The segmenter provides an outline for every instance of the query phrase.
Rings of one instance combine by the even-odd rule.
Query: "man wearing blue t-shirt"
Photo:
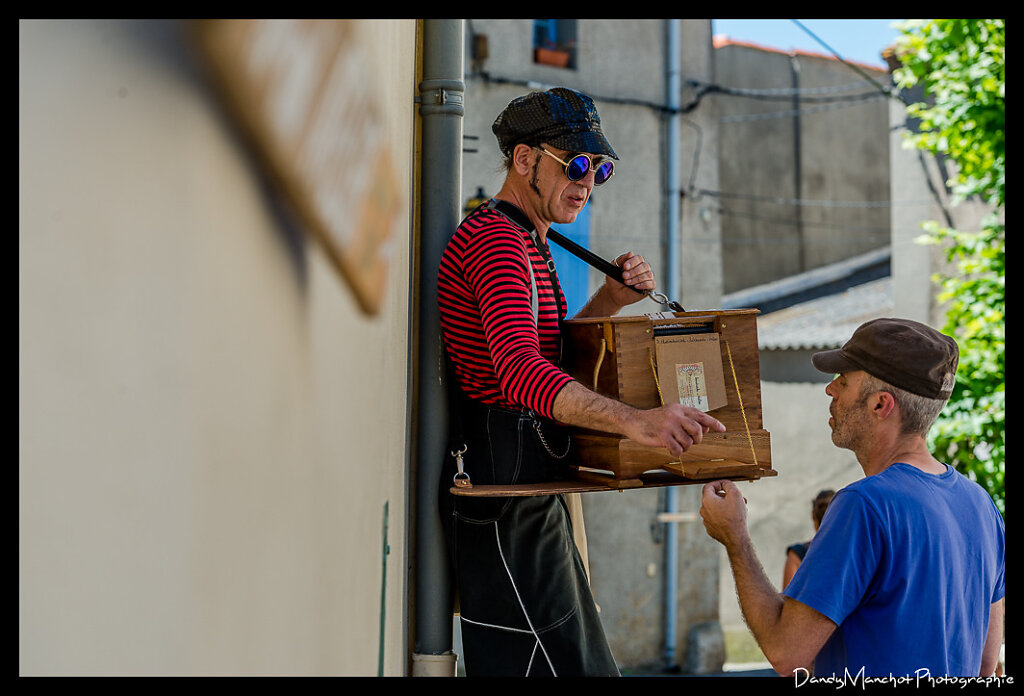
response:
[[[783,593],[776,592],[759,564],[747,530],[745,502],[736,485],[728,480],[705,485],[701,512],[708,534],[726,546],[744,618],[762,650],[778,674],[824,677],[989,676],[997,671],[1004,619],[1004,521],[987,493],[978,485],[933,457],[927,447],[926,434],[951,394],[958,358],[956,341],[921,323],[898,319],[879,319],[862,324],[841,349],[814,354],[812,361],[817,369],[837,376],[828,386],[833,444],[854,451],[866,477],[840,490],[834,497],[798,571]]]

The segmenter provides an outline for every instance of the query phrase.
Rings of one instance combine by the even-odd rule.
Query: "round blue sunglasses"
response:
[[[598,186],[608,181],[614,175],[614,164],[612,160],[604,160],[595,162],[590,156],[584,153],[569,155],[567,162],[542,147],[538,147],[542,152],[551,157],[563,165],[563,170],[568,179],[573,182],[582,180],[590,171],[595,172],[594,183]]]

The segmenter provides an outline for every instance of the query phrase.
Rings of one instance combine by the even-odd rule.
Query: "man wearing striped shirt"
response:
[[[438,294],[444,340],[452,371],[452,451],[464,449],[463,464],[475,484],[530,483],[564,478],[571,445],[566,424],[620,434],[642,444],[663,447],[676,456],[701,440],[707,430],[724,431],[721,423],[701,411],[675,404],[644,411],[588,390],[560,369],[561,327],[567,308],[545,240],[550,225],[571,223],[587,203],[594,186],[608,182],[618,157],[602,133],[595,105],[587,95],[559,87],[513,100],[491,127],[506,158],[506,180],[497,195],[468,216],[449,241],[439,268]],[[481,498],[454,496],[447,492],[456,468],[453,459],[445,469],[440,501],[457,581],[467,676],[609,676],[619,674],[603,632],[576,545],[563,496]],[[612,316],[656,287],[653,272],[642,256],[627,252],[615,260],[623,270],[623,283],[608,279],[576,316]]]

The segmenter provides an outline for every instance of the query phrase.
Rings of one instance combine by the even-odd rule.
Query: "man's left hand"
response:
[[[623,268],[623,284],[606,275],[605,282],[576,315],[574,318],[613,316],[626,306],[637,302],[644,298],[647,291],[654,290],[656,286],[653,272],[650,266],[641,256],[626,252],[615,259],[614,264]]]
[[[624,306],[635,303],[644,298],[646,291],[654,290],[656,285],[652,269],[642,256],[636,255],[632,252],[626,252],[615,259],[615,263],[623,270],[623,284],[610,278],[606,278],[606,288],[611,300],[620,306]]]

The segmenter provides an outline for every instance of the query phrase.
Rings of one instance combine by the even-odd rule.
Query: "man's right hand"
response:
[[[727,429],[722,423],[713,417],[697,409],[676,404],[670,404],[665,406],[640,411],[628,426],[626,437],[644,445],[666,448],[674,458],[702,440],[704,434],[710,431],[723,432]]]
[[[555,419],[563,423],[619,434],[646,446],[665,447],[674,458],[701,441],[708,431],[725,432],[725,427],[720,421],[697,409],[676,404],[648,409],[638,409],[613,399],[598,395],[574,381],[566,385],[556,397],[553,408]]]

